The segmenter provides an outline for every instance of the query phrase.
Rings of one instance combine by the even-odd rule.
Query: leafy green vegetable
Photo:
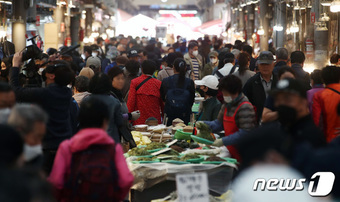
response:
[[[206,124],[202,122],[198,122],[196,125],[197,129],[199,129],[199,134],[198,132],[197,136],[211,141],[214,141],[213,137],[211,136],[211,132],[212,132],[209,126]]]
[[[129,156],[143,156],[150,155],[150,153],[144,148],[138,148],[136,147],[132,149],[128,152]]]
[[[163,143],[153,142],[144,148],[147,150],[152,150],[156,149],[165,148],[166,146],[167,145]]]
[[[198,159],[201,157],[199,155],[195,154],[187,154],[183,156],[182,155],[181,160],[183,160],[184,161],[192,159]]]

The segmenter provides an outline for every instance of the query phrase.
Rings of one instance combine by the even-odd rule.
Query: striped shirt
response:
[[[197,59],[195,58],[191,58],[192,63],[192,67],[194,75],[195,80],[199,80],[199,63]]]

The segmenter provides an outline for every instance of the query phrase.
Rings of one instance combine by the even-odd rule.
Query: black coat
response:
[[[257,73],[257,74],[250,78],[245,85],[243,89],[243,93],[247,96],[249,100],[256,108],[257,117],[257,121],[260,122],[262,117],[262,114],[264,106],[266,99],[266,94],[261,80],[260,73]],[[273,76],[273,80],[272,82],[271,88],[272,90],[275,86],[276,88],[277,80],[276,76]]]
[[[76,115],[71,115],[71,111],[78,111],[71,108],[78,107],[72,103],[72,94],[71,89],[65,86],[61,86],[56,84],[51,84],[45,88],[24,88],[20,87],[19,82],[19,73],[20,69],[17,67],[12,67],[10,71],[10,85],[14,88],[16,95],[17,102],[35,103],[41,106],[45,111],[48,115],[48,119],[47,128],[46,134],[43,140],[43,149],[47,149],[56,150],[61,142],[71,137],[73,132],[72,123],[71,117],[76,117]]]

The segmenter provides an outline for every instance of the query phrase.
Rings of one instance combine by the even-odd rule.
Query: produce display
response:
[[[226,160],[216,156],[212,156],[204,160],[207,161],[213,161],[220,162],[223,161],[221,162],[225,161],[226,161]]]
[[[148,152],[145,148],[140,148],[136,147],[132,149],[128,152],[129,157],[130,156],[145,156],[150,155],[152,154]]]
[[[192,135],[195,128],[190,126],[186,126],[181,119],[176,119],[173,121],[174,126],[167,127],[164,125],[149,126],[145,125],[140,125],[135,127],[138,131],[132,131],[133,137],[138,147],[131,149],[125,156],[134,164],[160,163],[181,164],[199,163],[202,164],[220,164],[224,162],[233,163],[237,163],[236,159],[225,159],[226,155],[221,153],[222,150],[219,148],[207,146],[207,143],[195,140]],[[209,126],[203,123],[199,122],[197,124],[196,122],[197,136],[194,137],[199,137],[213,141],[214,139],[211,133]],[[167,148],[172,150],[166,151],[159,151]],[[173,131],[177,135],[170,135]],[[177,142],[172,140],[177,139]],[[178,135],[180,131],[181,135]],[[171,142],[171,144],[166,144]]]
[[[182,155],[181,160],[185,161],[193,159],[197,159],[201,158],[199,155],[195,154],[187,154],[183,156]]]
[[[199,131],[200,132],[196,135],[199,137],[212,141],[214,141],[214,139],[212,135],[211,134],[212,132],[209,126],[206,124],[202,122],[200,122],[196,124],[196,126]]]
[[[144,148],[147,150],[152,150],[164,148],[166,147],[166,144],[157,142],[153,142],[151,143]]]

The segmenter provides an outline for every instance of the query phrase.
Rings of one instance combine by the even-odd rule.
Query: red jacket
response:
[[[143,81],[149,77],[143,74],[139,77],[132,80],[130,86],[127,105],[130,113],[139,109],[141,117],[133,123],[136,124],[144,124],[147,119],[151,117],[157,118],[159,123],[161,123],[161,117],[163,113],[163,109],[164,105],[160,93],[161,81],[156,79],[152,78],[146,82],[139,88],[137,92],[136,91],[137,86]]]
[[[78,152],[86,149],[92,145],[97,144],[115,144],[114,140],[107,134],[104,130],[95,128],[91,128],[87,129],[83,129],[73,136],[70,140],[66,140],[61,143],[57,151],[52,171],[48,179],[48,180],[59,193],[59,195],[64,187],[65,181],[66,176],[70,174],[72,153]],[[114,159],[118,174],[119,178],[118,184],[120,188],[120,201],[122,201],[127,195],[133,183],[134,178],[130,171],[128,167],[125,159],[123,155],[123,150],[120,144],[116,144],[116,155]],[[60,194],[60,201],[65,201],[62,197]]]
[[[328,87],[334,89],[340,92],[340,84],[328,84],[325,89],[316,93],[313,98],[313,102],[312,111],[313,119],[314,121],[317,126],[321,126],[325,135],[327,142],[329,142],[337,136],[336,134],[337,128],[340,128],[340,118],[338,114],[337,113],[337,107],[340,102],[340,95],[337,93],[329,89],[326,88]]]

